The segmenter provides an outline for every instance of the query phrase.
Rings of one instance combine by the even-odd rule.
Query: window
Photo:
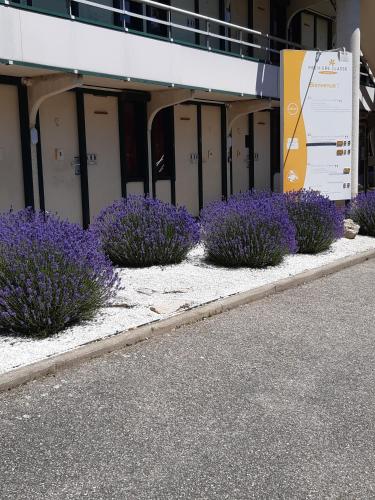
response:
[[[118,26],[123,26],[130,30],[141,32],[143,31],[143,20],[134,16],[126,15],[115,13],[115,24]],[[131,0],[114,0],[114,7],[116,8],[123,9],[129,12],[136,14],[143,14],[143,8],[142,4],[136,2]]]
[[[68,6],[66,0],[14,0],[14,2],[23,5],[32,6],[39,9],[51,12],[64,14],[68,14]]]
[[[114,12],[96,7],[86,5],[82,4],[78,4],[78,16],[84,19],[102,24],[115,25]],[[102,4],[104,6],[111,7],[115,7],[113,0],[96,0],[96,3]]]
[[[153,177],[154,181],[166,179],[166,180],[171,179],[174,175],[174,132],[173,107],[160,110],[154,119],[152,129],[152,155]]]
[[[120,98],[119,114],[122,155],[122,160],[124,164],[126,181],[135,181],[144,180],[145,172],[147,168],[147,148],[146,115],[146,107],[145,103],[128,101]]]
[[[157,20],[167,21],[167,11],[163,9],[159,9],[154,7],[147,6],[146,12],[148,17],[151,17],[157,19],[154,21],[147,21],[147,32],[156,36],[164,37],[168,37],[168,30],[166,25],[160,24]],[[159,3],[169,5],[169,0],[159,0]]]

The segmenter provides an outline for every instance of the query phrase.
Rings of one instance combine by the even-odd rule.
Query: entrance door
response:
[[[176,173],[175,188],[177,205],[184,205],[192,215],[198,216],[201,208],[210,202],[222,199],[222,151],[221,140],[222,136],[221,123],[221,106],[200,104],[193,104],[189,105],[175,105],[175,157]],[[200,134],[200,149],[198,143],[198,130]]]
[[[81,181],[79,167],[79,153],[77,123],[76,96],[74,92],[66,92],[50,98],[43,102],[39,110],[40,120],[43,173],[45,206],[46,211],[56,213],[63,219],[82,224]]]
[[[17,87],[12,85],[0,85],[0,100],[1,104],[0,123],[0,212],[8,211],[12,208],[16,210],[25,207],[23,180],[22,155],[21,153],[22,149],[21,144]]]
[[[121,182],[120,150],[119,139],[118,106],[118,98],[114,96],[101,96],[89,94],[85,94],[84,98],[85,108],[86,139],[89,194],[90,217],[92,222],[102,209],[109,205],[115,200],[120,199],[122,195]]]
[[[255,150],[254,159],[254,188],[258,190],[269,190],[271,187],[271,169],[270,164],[271,160],[270,153],[270,113],[266,111],[264,112],[260,112],[254,113],[254,152]]]
[[[249,188],[250,184],[249,155],[249,116],[246,115],[239,118],[234,122],[232,130],[232,181],[233,193],[246,192]]]
[[[175,138],[176,178],[175,182],[176,200],[176,204],[180,206],[185,206],[192,215],[198,216],[200,211],[199,202],[199,183],[198,166],[199,162],[198,153],[198,135],[197,106],[193,105],[178,105],[174,107],[175,133]]]
[[[212,201],[219,200],[222,198],[222,184],[221,131],[221,110],[220,106],[214,106],[202,105],[201,110],[201,115],[202,123],[201,127],[202,133],[202,173],[203,195],[203,206]]]

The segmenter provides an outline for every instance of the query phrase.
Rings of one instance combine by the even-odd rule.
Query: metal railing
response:
[[[375,87],[375,77],[367,61],[367,60],[362,51],[361,52],[361,66],[360,75],[361,85],[371,87]]]
[[[282,48],[291,48],[304,49],[302,45],[246,27],[162,3],[152,0],[117,0],[121,7],[114,7],[90,0],[66,0],[66,14],[70,19],[98,24],[107,26],[111,24],[118,29],[122,29],[126,32],[134,32],[146,35],[156,36],[177,43],[186,43],[189,39],[189,44],[210,50],[222,52],[244,58],[261,59],[267,62],[278,62],[278,55]],[[101,24],[99,13],[112,14],[112,23],[107,20]],[[90,19],[90,15],[80,13],[80,7],[85,7],[95,13],[95,18]],[[50,15],[54,11],[27,5],[22,7],[42,12],[47,10]],[[10,0],[3,0],[3,3],[16,7],[22,6]],[[181,18],[186,24],[177,21]],[[193,34],[193,40],[188,38]],[[134,9],[135,4],[138,8]]]

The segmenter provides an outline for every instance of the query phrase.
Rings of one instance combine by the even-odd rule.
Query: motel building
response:
[[[353,100],[352,191],[375,189],[375,133],[374,92],[375,52],[373,22],[375,15],[375,2],[370,0],[133,0],[0,0],[0,212],[30,206],[51,212],[87,227],[102,209],[116,199],[132,194],[149,194],[162,200],[185,206],[195,216],[206,203],[252,188],[282,190],[280,142],[280,53],[284,48],[300,50],[345,48],[353,54]]]

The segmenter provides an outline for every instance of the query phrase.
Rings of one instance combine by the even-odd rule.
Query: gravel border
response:
[[[6,391],[46,375],[52,374],[59,370],[75,365],[87,360],[112,352],[162,334],[177,328],[184,326],[238,307],[315,280],[344,269],[364,262],[375,257],[375,248],[355,255],[343,258],[318,268],[312,269],[281,280],[221,299],[212,302],[180,313],[170,318],[160,320],[131,330],[127,330],[116,335],[92,342],[74,349],[68,352],[46,359],[41,360],[31,364],[0,375],[0,392]]]

